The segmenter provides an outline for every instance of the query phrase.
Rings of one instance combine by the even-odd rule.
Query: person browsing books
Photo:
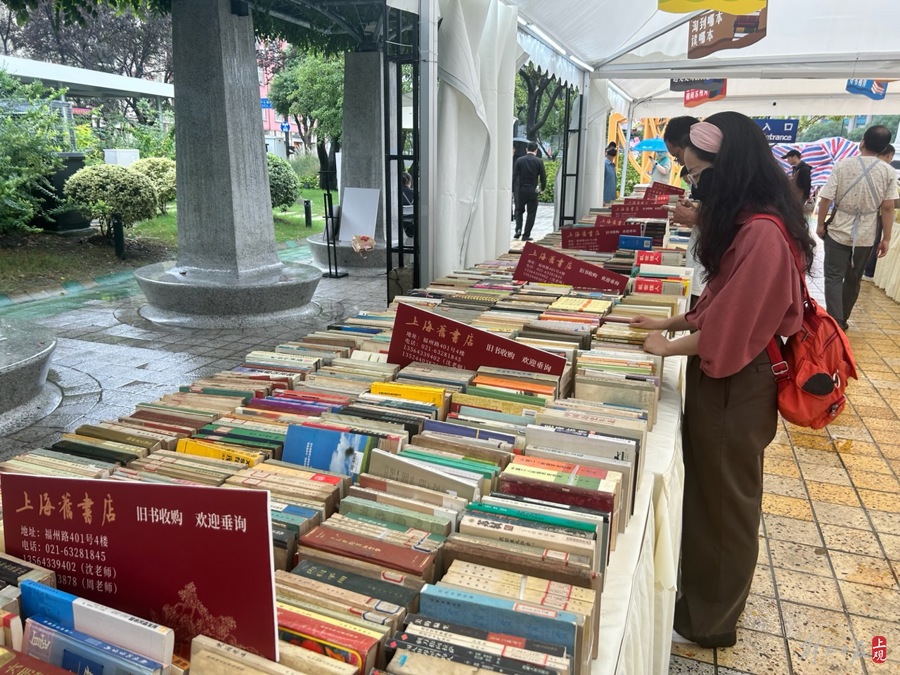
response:
[[[674,157],[678,163],[684,166],[684,151],[691,127],[699,122],[697,118],[690,116],[680,116],[670,119],[666,125],[663,136],[664,141],[669,153]],[[696,208],[692,201],[687,199],[681,199],[675,207],[672,216],[674,222],[692,227],[696,221]]]
[[[682,436],[685,471],[680,598],[676,602],[674,628],[679,635],[705,648],[734,646],[737,623],[747,599],[757,563],[759,522],[761,513],[763,452],[778,429],[777,387],[765,346],[774,335],[790,336],[802,326],[803,296],[791,247],[811,266],[814,246],[799,202],[793,194],[790,182],[777,163],[758,124],[736,111],[715,114],[693,128],[706,139],[705,147],[715,154],[716,169],[698,216],[697,258],[704,268],[707,284],[693,311],[667,319],[634,317],[630,325],[655,331],[693,331],[670,341],[660,332],[648,333],[643,350],[656,355],[688,355]],[[780,218],[790,234],[790,246],[775,220]]]
[[[691,233],[686,252],[685,266],[694,270],[691,288],[691,308],[695,304],[705,287],[705,274],[703,268],[697,261],[695,253],[699,236],[699,229],[696,225],[698,210],[710,194],[714,171],[714,164],[720,141],[719,133],[708,130],[717,128],[694,124],[683,141],[682,157],[687,174],[687,182],[691,185],[690,222],[683,224],[691,226]],[[678,216],[673,213],[673,221]]]

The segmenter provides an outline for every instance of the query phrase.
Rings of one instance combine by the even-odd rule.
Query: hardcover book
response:
[[[331,472],[351,476],[356,480],[359,474],[368,470],[369,453],[377,444],[377,438],[372,436],[328,429],[294,425],[289,426],[281,459],[286,462],[327,470]]]

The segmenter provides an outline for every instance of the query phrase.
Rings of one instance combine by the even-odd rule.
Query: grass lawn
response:
[[[83,281],[109,274],[131,270],[144,265],[177,258],[177,207],[174,202],[169,205],[167,213],[150,220],[141,222],[126,230],[125,260],[116,259],[112,242],[98,235],[65,236],[42,232],[0,238],[0,294],[10,295],[57,286],[70,281]],[[300,202],[285,211],[278,209],[273,212],[276,242],[280,243],[292,240],[301,240],[324,229],[324,203],[322,190],[303,190]],[[305,227],[303,199],[310,199],[312,208],[312,228]],[[338,193],[332,193],[336,203]]]

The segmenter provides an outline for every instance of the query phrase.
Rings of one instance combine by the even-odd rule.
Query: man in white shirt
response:
[[[880,124],[867,129],[860,144],[860,156],[845,159],[836,164],[830,177],[820,193],[817,227],[817,233],[824,243],[824,266],[826,309],[844,329],[859,293],[861,279],[876,236],[876,214],[881,208],[882,238],[877,251],[878,257],[883,257],[889,249],[893,219],[893,202],[898,196],[896,176],[892,167],[877,157],[891,141],[891,132]],[[826,225],[826,217],[833,202],[835,211],[832,219]]]

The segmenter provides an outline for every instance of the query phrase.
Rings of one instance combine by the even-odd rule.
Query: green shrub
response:
[[[319,175],[320,167],[317,155],[313,154],[294,154],[290,161],[291,166],[299,179],[302,189],[317,189],[319,186]]]
[[[59,114],[50,109],[48,101],[60,95],[61,91],[47,89],[40,83],[23,84],[0,70],[0,235],[29,229],[29,224],[37,216],[49,216],[59,203],[50,182],[50,176],[61,167],[62,163],[56,152],[62,149]]]
[[[127,227],[137,222],[155,217],[158,207],[158,196],[152,181],[144,175],[121,166],[104,164],[87,167],[78,171],[66,181],[64,192],[74,208],[78,210],[87,218],[99,220],[102,233],[109,235],[113,216],[118,215]]]
[[[295,203],[300,196],[300,182],[290,164],[285,160],[269,152],[267,159],[272,209],[279,207],[285,209]]]
[[[149,157],[140,160],[127,167],[149,178],[156,188],[159,201],[159,214],[166,214],[167,204],[176,198],[176,164],[174,160],[163,157]]]
[[[546,188],[538,197],[539,202],[546,203],[553,203],[555,200],[555,182],[557,173],[559,166],[559,161],[555,160],[545,160],[544,165],[546,176]]]

